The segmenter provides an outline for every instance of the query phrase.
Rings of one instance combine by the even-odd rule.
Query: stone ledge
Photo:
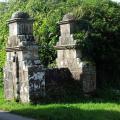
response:
[[[7,23],[10,24],[16,22],[28,23],[28,20],[30,22],[34,22],[34,19],[30,18],[25,18],[27,19],[21,18],[17,18],[13,19],[7,20]],[[27,21],[26,22],[26,20],[27,20]]]
[[[58,50],[73,49],[77,48],[76,49],[80,46],[73,44],[69,45],[67,45],[55,46],[53,47],[56,48]]]

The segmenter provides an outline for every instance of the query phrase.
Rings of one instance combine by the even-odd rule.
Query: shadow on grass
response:
[[[115,111],[99,110],[85,110],[73,107],[65,106],[59,106],[55,107],[55,106],[53,107],[43,107],[39,108],[37,107],[34,109],[22,109],[11,111],[11,112],[25,116],[31,117],[36,119],[39,120],[120,120],[120,112]]]

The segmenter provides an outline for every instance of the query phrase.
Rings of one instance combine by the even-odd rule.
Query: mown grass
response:
[[[36,105],[28,104],[24,104],[13,102],[14,101],[10,102],[5,100],[4,101],[2,91],[1,89],[0,96],[0,109],[9,111],[13,113],[19,114],[25,116],[35,118],[38,120],[120,120],[120,106],[119,102],[106,102],[88,101],[83,101],[76,103],[56,103]]]

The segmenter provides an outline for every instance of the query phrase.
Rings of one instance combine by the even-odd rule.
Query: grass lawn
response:
[[[22,104],[14,102],[9,102],[4,100],[3,97],[2,92],[0,92],[0,109],[5,110],[18,114],[29,117],[35,118],[38,120],[120,120],[120,102],[114,103],[116,102],[96,102],[90,101],[74,103],[56,103],[40,105]]]

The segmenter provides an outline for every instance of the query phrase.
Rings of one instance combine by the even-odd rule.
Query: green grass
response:
[[[38,120],[120,120],[120,106],[119,102],[115,103],[116,102],[99,102],[87,101],[76,103],[56,103],[37,105],[26,104],[22,104],[14,102],[5,101],[3,98],[2,92],[0,92],[0,109],[5,110],[18,114],[29,117],[35,118]]]

